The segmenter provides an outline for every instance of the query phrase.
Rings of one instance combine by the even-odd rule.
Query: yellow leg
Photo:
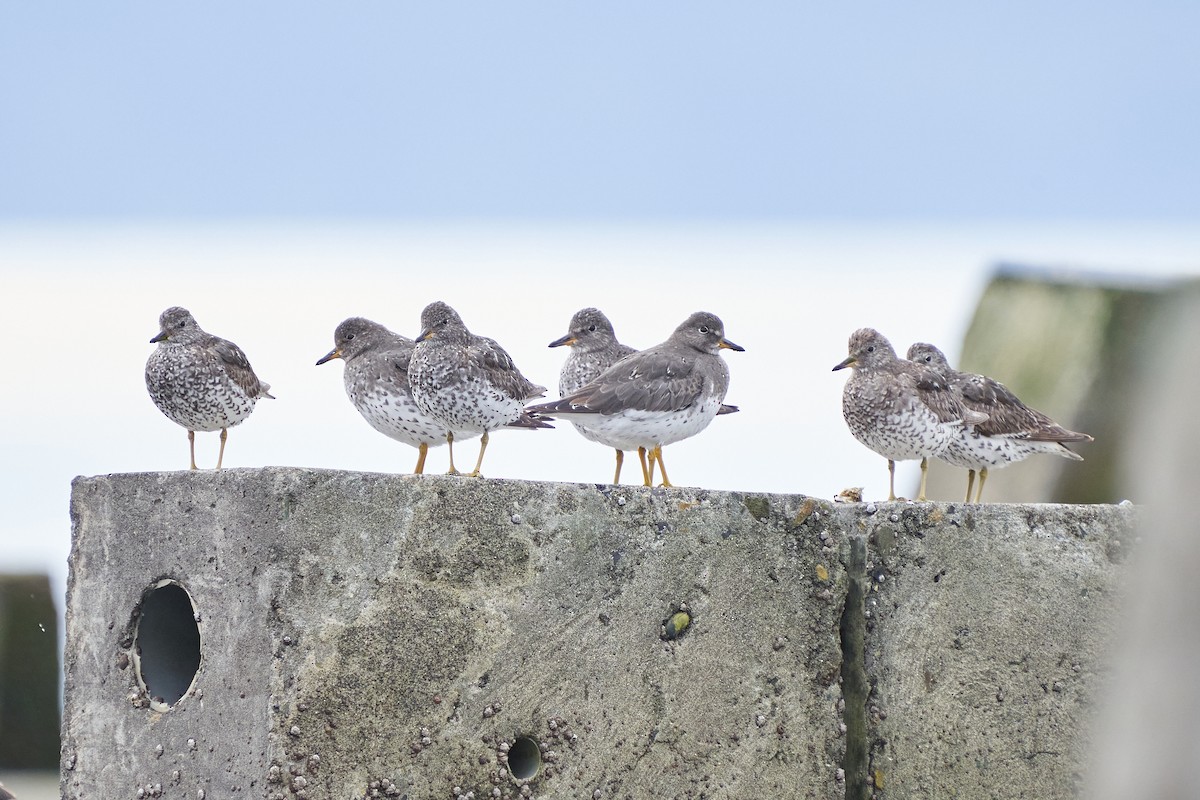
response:
[[[656,446],[652,452],[651,459],[651,465],[655,461],[657,461],[662,477],[663,481],[661,485],[664,487],[671,487],[672,485],[669,480],[662,457],[662,450],[661,446]]]
[[[928,466],[928,458],[922,458],[920,466],[921,470],[921,477],[919,493],[917,500],[918,502],[922,502],[926,501],[926,490]]]
[[[196,464],[194,452],[194,447],[195,431],[189,430],[188,434],[190,453],[190,470],[197,470],[198,468]]]
[[[889,479],[889,496],[888,500],[892,501],[896,500],[896,496],[894,492],[894,481],[895,461],[888,459]]]
[[[476,465],[473,471],[467,474],[467,477],[481,477],[481,473],[480,470],[485,451],[489,440],[489,436],[488,432],[484,432],[481,439],[481,443]]]
[[[979,471],[979,485],[976,497],[976,504],[980,503],[982,495],[984,483],[988,474],[988,469],[985,467]]]
[[[975,476],[975,469],[968,469],[968,482],[965,503],[971,503],[972,492]]]
[[[448,431],[446,436],[448,445],[449,455],[449,469],[447,473],[449,475],[458,475],[460,474],[456,468],[455,468],[453,456],[453,443],[454,439],[452,431]]]
[[[623,451],[620,450],[616,450],[616,467],[613,485],[619,485],[623,461]]]
[[[423,442],[419,445],[419,457],[413,473],[418,475],[423,474],[424,466],[428,450],[428,445]]]
[[[652,486],[652,480],[651,473],[647,464],[647,450],[643,447],[638,447],[638,454],[644,478],[644,486]]]
[[[219,470],[222,468],[223,458],[223,450],[224,452],[227,436],[227,429],[223,428],[222,427],[220,435],[220,442],[218,462],[215,469]]]

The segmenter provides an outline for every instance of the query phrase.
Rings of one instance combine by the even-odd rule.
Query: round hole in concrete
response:
[[[522,736],[516,738],[508,752],[508,770],[516,780],[529,780],[536,776],[541,766],[541,753],[537,742],[532,737]]]
[[[143,595],[136,623],[133,656],[134,671],[140,686],[150,698],[150,707],[163,712],[173,706],[190,690],[195,680],[201,662],[200,637],[195,608],[190,594],[178,582],[167,579],[160,581]]]

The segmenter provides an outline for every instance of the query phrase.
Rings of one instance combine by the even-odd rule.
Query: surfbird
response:
[[[571,346],[571,351],[560,372],[559,387],[560,397],[565,397],[577,391],[596,378],[620,359],[637,352],[635,348],[617,341],[611,321],[597,308],[585,308],[575,313],[570,322],[567,334],[550,343],[548,347]],[[572,424],[586,439],[615,448],[616,456],[614,484],[620,483],[624,452],[602,434],[589,428],[584,422],[573,419]],[[739,412],[738,406],[722,404],[717,415],[722,415]],[[639,459],[645,460],[645,448],[639,448]],[[651,463],[651,481],[654,467]]]
[[[635,352],[635,348],[621,343],[617,340],[611,321],[597,308],[585,308],[575,313],[570,321],[567,334],[550,343],[549,347],[569,346],[571,350],[561,369],[558,386],[560,397],[565,397],[577,391],[595,379],[620,359]],[[591,429],[583,422],[572,419],[572,423],[576,430],[587,439],[614,448],[616,453],[616,468],[614,484],[619,483],[624,453],[601,433]]]
[[[413,474],[422,474],[429,446],[435,447],[447,442],[447,428],[419,408],[413,399],[408,378],[409,365],[416,343],[376,322],[360,317],[351,317],[339,324],[334,333],[335,348],[317,361],[317,366],[338,358],[344,360],[343,379],[345,391],[352,404],[372,428],[390,438],[418,449],[419,455]],[[460,431],[456,436],[460,441],[478,435]]]
[[[718,415],[728,388],[730,371],[718,353],[722,349],[745,350],[724,338],[723,322],[712,313],[696,312],[678,326],[666,342],[622,358],[590,382],[557,401],[531,406],[529,412],[580,421],[606,444],[618,450],[638,449],[645,485],[652,485],[652,465],[657,463],[665,486],[671,486],[662,457],[662,447],[698,434]]]
[[[1073,460],[1083,460],[1081,456],[1068,448],[1066,442],[1093,442],[1092,436],[1063,428],[1043,413],[1027,406],[1004,385],[984,375],[960,372],[951,368],[944,354],[931,343],[914,343],[906,353],[909,360],[938,371],[967,408],[988,415],[986,420],[974,426],[960,428],[951,438],[948,446],[938,457],[948,463],[968,470],[966,502],[970,503],[975,474],[978,469],[979,485],[974,502],[980,503],[989,468],[1000,468],[1040,453],[1049,453]]]
[[[216,468],[221,469],[228,428],[238,425],[249,417],[259,398],[272,398],[269,385],[257,377],[243,351],[234,343],[208,333],[201,329],[189,311],[180,307],[170,307],[159,318],[160,332],[149,341],[158,345],[147,360],[145,372],[146,385],[151,398],[160,411],[172,421],[187,429],[192,469],[197,469],[195,458],[195,432],[220,431],[220,449]]]
[[[889,500],[895,500],[894,481],[895,461],[921,459],[921,479],[918,500],[925,501],[928,457],[941,455],[963,424],[975,424],[987,418],[984,414],[969,411],[940,374],[931,368],[898,358],[890,342],[875,329],[861,328],[849,336],[849,356],[833,368],[834,372],[852,366],[853,374],[846,382],[843,393],[843,415],[852,434],[865,446],[887,459],[889,472]]]
[[[478,478],[491,431],[515,423],[519,427],[552,427],[542,419],[525,411],[524,406],[529,400],[544,396],[546,388],[531,382],[522,375],[507,352],[495,340],[471,333],[457,312],[444,302],[437,301],[428,305],[421,314],[422,331],[417,338],[408,373],[413,398],[420,410],[446,427],[450,454],[450,474],[458,474],[453,462],[453,442],[460,433],[483,434],[475,468],[467,476]]]

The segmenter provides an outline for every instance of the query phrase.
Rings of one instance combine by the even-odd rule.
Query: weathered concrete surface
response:
[[[354,798],[377,795],[416,798],[489,797],[841,798],[840,620],[847,576],[840,562],[853,513],[802,497],[386,475],[274,468],[258,470],[122,475],[77,479],[71,496],[74,533],[68,601],[62,792],[66,798],[202,797]],[[163,577],[176,580],[190,592],[199,617],[202,660],[194,689],[167,712],[154,711],[132,675],[131,649],[140,597]],[[506,747],[522,735],[538,740],[544,768],[525,788],[504,772]],[[683,637],[666,642],[659,626],[682,603],[694,618]]]
[[[1077,797],[1092,748],[1092,710],[1103,691],[1125,557],[1134,540],[1132,508],[1108,506],[927,505],[885,506],[864,525],[869,540],[866,669],[873,686],[868,717],[872,736],[870,774],[879,798],[1027,798],[1036,799]]]
[[[383,797],[820,798],[1072,798],[1087,758],[1089,712],[1098,696],[1132,518],[1131,509],[1109,506],[976,506],[896,503],[836,505],[806,497],[273,469],[78,478],[72,496],[74,535],[68,603],[62,790],[66,798],[181,797],[348,798]],[[195,686],[171,709],[158,711],[134,679],[134,625],[143,593],[166,577],[190,591],[199,618],[201,662]],[[510,777],[507,751],[530,736],[544,765],[527,783]],[[681,638],[665,640],[660,624],[685,603],[694,620]]]

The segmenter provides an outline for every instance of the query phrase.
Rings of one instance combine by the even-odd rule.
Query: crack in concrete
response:
[[[843,722],[845,726],[845,754],[842,766],[845,778],[845,799],[850,800],[864,800],[870,796],[871,786],[867,773],[869,747],[866,712],[869,689],[865,664],[865,639],[866,539],[862,536],[850,536],[846,565],[847,589],[840,625],[842,660],[841,670],[843,702]]]

